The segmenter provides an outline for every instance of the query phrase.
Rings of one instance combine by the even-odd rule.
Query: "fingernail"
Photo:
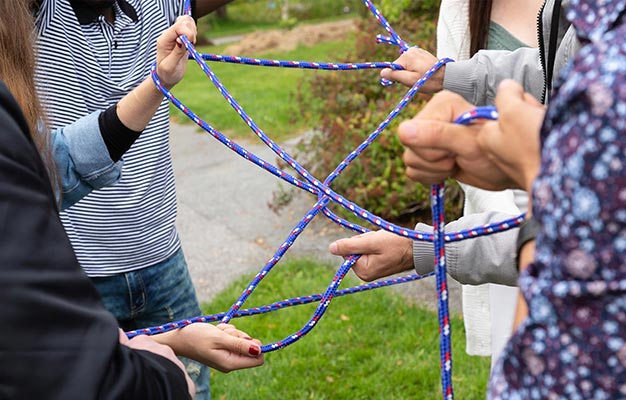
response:
[[[337,246],[336,242],[334,242],[329,245],[329,249],[330,253],[335,254],[336,254],[338,250],[338,246]]]
[[[244,339],[248,340],[252,340],[252,338],[248,336],[245,336]]]
[[[417,129],[416,128],[416,124],[414,121],[409,120],[409,121],[402,121],[398,127],[398,133],[406,139],[408,139],[413,138],[416,134]],[[400,137],[401,141],[402,141],[403,137]]]
[[[257,346],[251,345],[249,348],[249,354],[256,356],[260,355],[261,351],[259,347]]]

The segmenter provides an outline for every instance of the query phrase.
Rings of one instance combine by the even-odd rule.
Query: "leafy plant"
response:
[[[405,10],[410,6],[412,0],[380,0],[379,10],[385,15],[389,22],[393,22],[397,21],[402,15]]]
[[[298,160],[308,160],[304,166],[321,180],[337,165],[383,121],[408,89],[398,86],[386,88],[378,83],[378,71],[352,72],[337,71],[313,76],[301,84],[298,98],[301,114],[304,118],[320,116],[320,129],[299,143],[295,155]],[[411,182],[405,177],[402,156],[403,148],[395,134],[399,121],[411,118],[427,100],[426,96],[418,95],[413,101],[363,154],[352,163],[332,185],[333,189],[370,211],[386,219],[407,223],[428,219],[430,215],[429,188]],[[417,44],[433,52],[434,47],[438,2],[413,0],[395,3],[400,13],[396,18],[395,29],[407,42]],[[398,57],[398,49],[392,46],[376,44],[373,38],[382,30],[372,17],[359,20],[355,51],[347,58],[353,60],[393,60]],[[450,183],[446,207],[449,219],[458,216],[462,200],[461,192],[456,184]],[[342,211],[343,215],[352,219],[356,218]]]

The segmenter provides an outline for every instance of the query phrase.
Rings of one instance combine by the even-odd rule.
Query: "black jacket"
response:
[[[80,268],[57,214],[57,207],[45,168],[28,132],[28,128],[21,111],[4,84],[0,83],[0,399],[188,399],[186,380],[181,370],[169,360],[149,352],[133,350],[119,344],[117,323],[114,317],[104,309],[97,291]]]

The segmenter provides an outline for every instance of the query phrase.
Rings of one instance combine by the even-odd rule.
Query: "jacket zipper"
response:
[[[542,17],[546,4],[547,0],[543,4],[539,11],[537,18],[537,31],[538,35],[539,57],[540,61],[544,78],[544,83],[541,98],[541,103],[545,104],[546,93],[547,89],[547,77],[545,57],[545,50],[543,28],[543,22]]]

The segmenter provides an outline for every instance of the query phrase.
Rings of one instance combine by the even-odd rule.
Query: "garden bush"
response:
[[[320,119],[318,129],[299,143],[294,153],[297,160],[304,160],[305,167],[319,178],[327,176],[342,159],[370,134],[395,106],[408,89],[399,85],[387,89],[378,82],[378,71],[345,72],[337,71],[312,76],[301,83],[297,100],[302,118]],[[365,208],[386,219],[401,223],[409,224],[430,219],[429,188],[408,181],[404,174],[404,165],[401,158],[403,150],[396,133],[398,122],[415,115],[428,98],[424,95],[418,95],[407,108],[360,157],[356,159],[332,185],[333,189]],[[393,27],[404,40],[434,52],[438,1],[424,0],[411,0],[403,2],[387,1],[394,22]],[[385,32],[370,14],[358,21],[356,48],[346,61],[379,61],[394,60],[399,55],[397,47],[375,43],[375,35]],[[455,218],[459,215],[462,202],[461,190],[454,182],[448,185],[446,209],[449,218]],[[280,192],[275,198],[283,200],[289,197]]]

